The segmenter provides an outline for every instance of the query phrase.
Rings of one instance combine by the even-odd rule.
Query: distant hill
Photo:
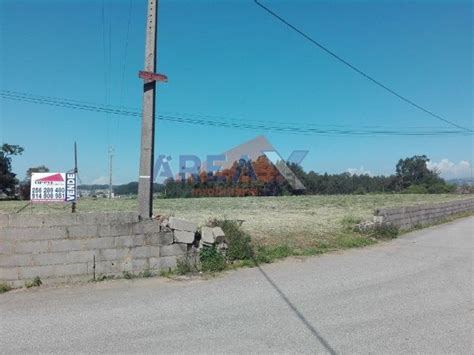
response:
[[[455,179],[451,179],[447,180],[448,183],[456,185],[461,186],[465,185],[474,186],[474,181],[470,178],[459,178]]]
[[[105,184],[103,185],[93,184],[95,185],[80,185],[79,184],[78,189],[87,190],[102,190],[110,188],[108,187],[110,186]],[[115,188],[115,185],[114,186]]]
[[[138,194],[138,182],[129,182],[131,183],[120,185],[113,185],[113,190],[116,195],[134,195]],[[84,191],[88,191],[92,193],[99,190],[108,190],[109,185],[99,185],[79,185],[77,189]],[[164,189],[164,185],[155,183],[154,186],[154,192],[162,192]]]

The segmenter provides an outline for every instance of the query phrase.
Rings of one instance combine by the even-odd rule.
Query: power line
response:
[[[102,110],[108,110],[114,114],[128,116],[140,116],[139,109],[118,105],[106,105],[85,101],[40,95],[33,94],[29,93],[6,90],[0,90],[0,96],[13,100],[18,97],[30,98],[34,100],[43,100],[53,102],[63,102],[66,104],[74,104],[83,105],[98,108],[100,112],[106,112]],[[193,118],[214,120],[220,122],[224,121],[257,123],[264,125],[272,124],[272,125],[304,127],[327,128],[347,128],[347,126],[339,124],[323,125],[310,122],[306,122],[302,121],[298,122],[279,121],[273,120],[272,121],[255,119],[247,119],[232,117],[228,117],[205,114],[193,114],[174,111],[161,111],[162,115],[175,116],[185,116]],[[387,126],[373,125],[359,125],[358,128],[377,129],[387,129]],[[428,127],[406,126],[405,129],[427,129],[444,130],[444,128],[436,127]],[[446,131],[449,133],[462,133],[457,131]],[[19,101],[26,101],[24,100],[16,100]],[[444,131],[436,131],[439,132],[446,132]]]
[[[268,122],[266,123],[257,123],[232,120],[199,118],[186,116],[186,114],[174,115],[162,114],[157,117],[160,120],[179,123],[227,128],[271,131],[283,133],[296,134],[340,135],[345,136],[373,136],[378,135],[401,136],[434,136],[457,135],[465,136],[472,134],[464,131],[443,130],[433,131],[416,131],[381,129],[328,128],[327,127],[295,126],[280,125]],[[62,98],[55,98],[3,90],[0,90],[0,97],[6,99],[73,109],[102,113],[126,116],[141,117],[142,113],[138,110],[124,108],[105,105],[95,104]]]
[[[311,42],[312,43],[330,55],[356,72],[375,84],[407,103],[437,119],[457,128],[470,132],[474,132],[474,130],[464,127],[444,118],[429,110],[417,104],[411,100],[400,94],[395,91],[363,71],[359,69],[311,37],[293,25],[276,13],[261,3],[257,0],[254,0],[255,3],[271,15]]]
[[[109,46],[106,45],[107,41],[105,13],[105,0],[101,0],[101,13],[102,35],[103,59],[104,82],[105,98],[105,103],[108,104],[109,102],[109,93],[110,71],[110,36],[111,36],[109,27]],[[107,142],[110,143],[110,117],[107,112],[106,118],[107,122],[106,123],[106,130]]]
[[[128,13],[128,17],[125,35],[124,55],[122,71],[121,78],[119,98],[121,106],[124,104],[125,96],[125,76],[128,56],[128,52],[130,32],[133,4],[132,0],[129,0]],[[120,129],[120,120],[116,120],[115,131],[115,136],[116,138]]]
[[[106,67],[107,59],[106,41],[105,20],[105,5],[104,0],[102,0],[101,3],[101,17],[102,39],[103,55],[103,59],[104,69],[103,67],[104,75],[105,97],[105,101],[107,104],[108,100],[108,91],[107,93],[108,84]]]
[[[107,105],[109,101],[109,84],[110,76],[109,78],[110,67],[110,63],[108,59],[110,56],[110,42],[108,47],[107,44],[106,22],[105,17],[105,0],[101,0],[101,13],[102,35],[103,59],[104,82],[105,96],[105,101]],[[110,40],[110,32],[109,34],[109,42]]]
[[[125,41],[124,59],[122,71],[121,84],[120,101],[122,105],[124,101],[124,86],[126,67],[128,54],[129,40],[131,22],[132,12],[133,7],[132,6],[132,0],[129,0],[128,18],[127,25]]]
[[[228,122],[221,120],[198,119],[174,115],[159,115],[158,119],[172,122],[192,124],[212,126],[218,127],[273,131],[289,133],[311,134],[348,135],[406,135],[411,136],[415,135],[420,136],[453,135],[468,135],[470,134],[462,131],[435,131],[427,132],[405,131],[383,130],[327,129],[328,128],[294,127],[282,126],[266,124],[256,124],[232,121]],[[14,93],[10,91],[0,91],[0,97],[7,99],[67,108],[126,116],[141,117],[141,112],[137,110],[118,108],[88,103],[80,103],[80,101],[61,98],[52,99],[34,95]]]
[[[296,122],[292,121],[284,121],[272,120],[271,122],[268,120],[252,119],[248,119],[231,117],[227,117],[205,114],[195,114],[185,113],[174,111],[165,111],[161,110],[162,114],[177,115],[183,115],[193,117],[209,119],[225,120],[238,121],[267,124],[272,124],[288,126],[307,127],[323,127],[342,128],[347,127],[347,125],[339,124],[323,124],[311,122],[303,121]],[[431,126],[406,126],[403,128],[416,129],[445,129],[443,126],[443,128]],[[358,128],[386,128],[386,126],[374,125],[358,125]]]

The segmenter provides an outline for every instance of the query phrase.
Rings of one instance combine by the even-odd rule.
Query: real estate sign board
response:
[[[31,179],[31,183],[30,200],[33,202],[74,202],[77,196],[76,177],[76,173],[33,173]]]

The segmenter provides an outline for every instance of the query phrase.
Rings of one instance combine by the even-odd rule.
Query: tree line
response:
[[[301,166],[291,163],[290,168],[306,188],[302,190],[294,190],[269,160],[264,156],[259,157],[255,162],[243,160],[234,163],[231,168],[215,173],[203,172],[197,176],[192,176],[185,179],[167,179],[164,183],[164,196],[172,198],[183,197],[214,196],[245,196],[252,195],[267,196],[298,195],[302,194],[311,195],[384,193],[450,193],[455,191],[456,187],[448,183],[439,176],[439,172],[429,169],[427,165],[429,158],[425,155],[418,155],[404,159],[400,159],[395,168],[395,174],[388,176],[371,176],[367,174],[351,174],[347,172],[338,174],[319,173],[312,171],[306,172]]]
[[[307,172],[300,166],[292,163],[289,167],[306,188],[302,190],[296,190],[292,188],[276,167],[263,154],[254,161],[242,159],[233,163],[231,167],[217,172],[208,172],[204,171],[197,175],[193,175],[183,179],[168,179],[161,183],[154,183],[154,193],[160,197],[169,198],[215,196],[268,196],[299,195],[303,194],[312,195],[387,193],[449,193],[454,191],[457,187],[448,183],[439,176],[439,172],[428,168],[429,158],[425,155],[417,155],[399,160],[395,167],[395,173],[388,176],[371,176],[367,174],[351,174],[347,172],[338,174],[318,173],[314,171]],[[17,145],[3,144],[0,148],[0,197],[29,199],[31,174],[35,172],[50,172],[45,165],[30,168],[26,173],[26,178],[20,182],[12,171],[11,165],[12,157],[23,154],[24,148]],[[132,182],[112,187],[116,195],[136,195],[138,191],[138,182]],[[108,185],[80,185],[79,189],[92,191],[104,189],[108,189]]]

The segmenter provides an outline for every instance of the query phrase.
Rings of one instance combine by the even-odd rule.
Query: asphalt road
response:
[[[71,352],[151,352],[168,353],[173,352],[200,353],[221,352],[244,353],[252,352],[319,353],[452,353],[473,354],[473,245],[474,217],[452,223],[409,234],[396,240],[371,247],[299,260],[293,259],[259,268],[237,270],[211,280],[187,281],[172,281],[160,278],[128,281],[115,281],[66,287],[16,291],[0,295],[0,353],[11,354],[22,352],[64,353]]]

